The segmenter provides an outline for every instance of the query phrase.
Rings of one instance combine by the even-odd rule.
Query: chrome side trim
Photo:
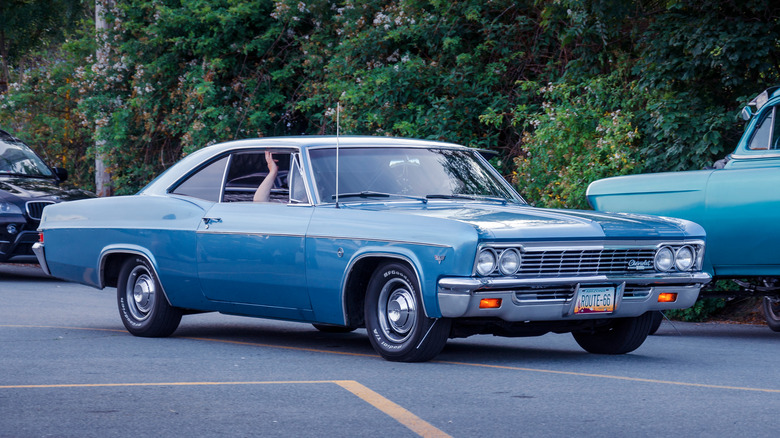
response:
[[[305,238],[306,236],[302,234],[269,233],[253,232],[229,231],[214,231],[210,229],[197,229],[196,234],[223,235],[232,235],[253,236],[251,235],[262,237],[284,237]]]
[[[308,235],[305,237],[312,239],[344,240],[353,241],[359,240],[360,241],[376,242],[396,244],[406,244],[436,247],[447,248],[451,248],[451,245],[442,244],[426,242],[406,241],[399,240],[381,239],[359,237],[351,236],[353,237],[337,236],[311,235]]]

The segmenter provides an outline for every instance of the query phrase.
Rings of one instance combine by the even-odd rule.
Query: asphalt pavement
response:
[[[249,436],[319,437],[408,436],[634,436],[777,436],[774,420],[780,405],[780,335],[761,325],[663,323],[656,336],[651,336],[636,352],[618,356],[588,355],[566,333],[515,339],[483,336],[452,340],[434,361],[416,364],[386,362],[373,352],[364,330],[346,334],[325,334],[306,324],[211,314],[185,316],[173,337],[161,339],[136,338],[125,331],[117,314],[115,289],[100,290],[47,278],[30,266],[23,268],[0,265],[0,437]]]

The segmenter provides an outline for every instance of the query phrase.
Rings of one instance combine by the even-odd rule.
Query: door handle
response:
[[[211,224],[216,223],[222,223],[222,218],[217,218],[205,217],[202,219],[205,225],[205,228],[208,229]]]

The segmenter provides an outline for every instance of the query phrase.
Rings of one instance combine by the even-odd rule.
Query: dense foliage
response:
[[[725,155],[734,147],[743,127],[735,114],[754,95],[780,80],[780,6],[757,0],[595,0],[277,0],[104,0],[108,29],[95,37],[94,0],[57,0],[56,4],[29,0],[3,1],[4,24],[0,31],[0,56],[9,87],[0,91],[0,126],[29,142],[53,164],[67,167],[81,186],[93,187],[95,151],[106,154],[117,194],[133,193],[166,167],[193,150],[219,141],[258,136],[335,133],[336,103],[342,104],[342,133],[403,136],[445,140],[498,151],[497,166],[534,205],[585,207],[584,190],[590,181],[606,176],[647,171],[695,169]],[[58,5],[70,12],[57,16],[57,35],[38,32],[36,39],[22,40],[31,5],[47,12]],[[30,30],[52,28],[32,23]]]

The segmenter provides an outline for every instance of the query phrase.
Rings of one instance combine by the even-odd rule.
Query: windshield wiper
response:
[[[38,178],[47,178],[47,176],[41,175],[34,175],[19,173],[10,172],[0,171],[0,175],[5,176],[23,177]]]
[[[342,193],[338,194],[338,199],[356,197],[362,198],[383,197],[381,198],[397,197],[416,200],[427,203],[428,199],[424,197],[415,196],[399,194],[394,194],[381,192],[369,191],[360,191],[362,192],[346,193]],[[337,199],[337,195],[331,195],[333,200]]]
[[[505,205],[510,201],[506,199],[499,197],[495,197],[479,195],[453,194],[430,194],[425,196],[428,199],[462,199],[480,201],[485,201],[500,202]]]

